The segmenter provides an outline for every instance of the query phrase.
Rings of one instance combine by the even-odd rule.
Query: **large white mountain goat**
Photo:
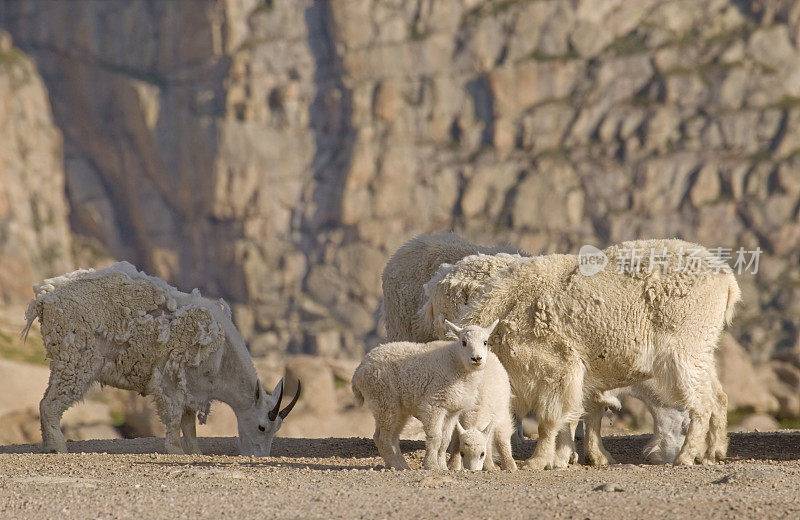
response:
[[[485,247],[474,244],[453,233],[427,235],[420,235],[409,241],[398,249],[389,260],[382,273],[383,309],[383,316],[386,323],[388,341],[404,341],[425,342],[445,338],[431,335],[428,331],[419,329],[416,316],[424,301],[423,284],[429,281],[442,263],[453,263],[467,256],[477,254],[515,253],[511,249],[503,247]]]
[[[195,428],[195,416],[205,423],[213,399],[230,405],[237,417],[240,450],[243,455],[269,456],[273,438],[300,395],[300,385],[292,401],[282,411],[283,379],[270,394],[261,385],[244,342],[231,319],[230,310],[225,301],[202,298],[197,290],[191,294],[181,292],[160,279],[146,275],[127,262],[121,262],[102,270],[80,270],[47,280],[34,287],[35,296],[26,313],[27,325],[23,333],[27,334],[34,320],[38,318],[47,355],[51,359],[49,385],[39,406],[44,451],[67,452],[67,447],[59,425],[63,412],[82,397],[93,382],[154,396],[159,415],[166,427],[166,452],[171,453],[199,453]]]

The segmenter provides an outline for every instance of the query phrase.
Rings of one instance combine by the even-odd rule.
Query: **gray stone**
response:
[[[693,185],[690,190],[690,199],[695,206],[700,206],[705,203],[714,201],[718,198],[720,190],[720,181],[716,164],[712,163],[708,163],[701,168],[697,174]]]
[[[756,368],[744,348],[728,333],[723,333],[716,355],[719,378],[728,396],[728,409],[732,411],[737,410],[749,409],[755,412],[776,412],[778,408],[778,402],[765,385],[765,378],[769,377],[769,371],[765,372],[761,367]]]
[[[577,53],[584,58],[591,58],[600,54],[603,50],[614,39],[614,34],[603,25],[586,21],[578,21],[576,24],[570,37],[570,42]]]
[[[761,29],[753,33],[750,38],[748,44],[748,52],[753,59],[777,70],[784,70],[797,64],[797,54],[795,49],[792,45],[789,36],[788,28],[784,25],[776,25],[771,27]]]
[[[593,491],[614,492],[624,492],[625,488],[621,484],[617,483],[604,483],[594,488]]]

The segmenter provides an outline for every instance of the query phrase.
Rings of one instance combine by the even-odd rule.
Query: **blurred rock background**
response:
[[[295,426],[288,422],[283,434],[372,434],[369,416],[353,406],[348,380],[352,362],[384,335],[379,319],[381,268],[395,249],[416,233],[451,229],[481,243],[510,243],[531,253],[574,252],[585,242],[601,247],[630,238],[676,236],[712,247],[763,249],[758,273],[738,276],[745,300],[719,351],[721,375],[730,396],[731,420],[748,428],[795,426],[800,410],[800,4],[790,0],[490,0],[109,0],[105,1],[10,0],[0,3],[0,300],[12,317],[3,322],[2,357],[41,355],[33,341],[25,347],[14,340],[33,281],[68,270],[125,259],[183,289],[226,298],[267,382],[292,373],[309,383]],[[119,434],[134,435],[154,431],[134,424],[153,420],[140,400],[99,394],[89,401],[104,404]],[[626,425],[647,428],[646,413],[630,398],[622,417]],[[21,422],[12,406],[0,420]]]

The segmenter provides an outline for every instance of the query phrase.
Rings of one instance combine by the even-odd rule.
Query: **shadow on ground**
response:
[[[378,459],[378,454],[372,440],[363,438],[332,438],[326,439],[278,438],[274,440],[272,458],[252,462],[255,464],[273,466],[327,469],[337,469],[359,467],[348,464],[337,464],[335,459]],[[800,431],[730,433],[729,459],[736,460],[800,460]],[[77,441],[67,442],[70,453],[143,454],[154,453],[164,453],[164,442],[162,438],[149,438]],[[642,450],[647,440],[647,435],[632,436],[615,436],[603,438],[609,452],[621,463],[643,464]],[[238,455],[236,439],[228,437],[199,438],[202,453],[209,455]],[[38,444],[0,446],[0,454],[41,453]],[[403,453],[415,458],[421,458],[424,447],[424,441],[400,441]],[[514,445],[515,459],[524,460],[531,455],[535,446],[535,441],[527,440],[523,443]],[[365,461],[363,467],[370,467],[375,461]],[[313,459],[334,459],[325,462]],[[285,459],[299,459],[289,462]]]

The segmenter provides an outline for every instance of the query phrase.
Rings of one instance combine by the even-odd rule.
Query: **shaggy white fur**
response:
[[[461,322],[481,324],[500,319],[493,348],[508,372],[519,407],[534,408],[540,421],[538,446],[526,466],[538,469],[566,466],[573,451],[568,423],[580,418],[588,396],[650,379],[652,391],[667,405],[686,409],[691,420],[676,464],[687,465],[699,460],[715,461],[724,458],[727,449],[726,418],[727,398],[716,376],[714,353],[722,327],[730,320],[740,293],[734,275],[703,247],[678,240],[631,241],[604,250],[610,265],[592,277],[579,273],[577,255],[550,255],[530,258],[514,263],[494,276],[479,295],[471,300],[462,313]],[[629,272],[615,272],[616,258],[630,250],[649,251],[667,251],[668,262],[664,269],[649,265],[647,258]],[[701,264],[698,272],[678,269],[691,253]],[[587,434],[598,429],[591,422],[587,424]],[[599,410],[588,410],[590,418]]]
[[[424,302],[422,287],[433,275],[442,263],[453,263],[467,256],[480,253],[491,254],[502,253],[513,253],[517,251],[504,247],[485,247],[474,244],[453,233],[420,235],[409,241],[397,250],[388,262],[382,273],[383,313],[389,341],[404,341],[427,342],[438,338],[419,329],[416,318],[417,313]]]
[[[414,334],[417,340],[429,340],[442,337],[446,330],[444,319],[463,320],[462,313],[474,298],[482,293],[484,286],[498,274],[513,264],[528,262],[524,256],[500,253],[492,255],[477,254],[458,260],[452,260],[458,251],[477,250],[479,247],[450,235],[423,235],[412,240],[400,249],[417,254],[394,254],[384,271],[384,289],[388,285],[394,300],[385,294],[386,323],[390,335]],[[688,419],[688,413],[664,402],[673,402],[674,398],[661,399],[650,381],[635,384],[630,390],[637,398],[643,400],[653,414],[656,425],[654,434],[645,448],[645,455],[652,461],[671,462],[684,441],[685,423]],[[607,391],[587,388],[583,401],[587,426],[584,441],[587,461],[592,464],[609,464],[614,460],[603,447],[600,435],[600,427],[604,406],[619,407],[619,401]],[[539,321],[539,328],[547,321],[549,312],[544,300],[533,303],[532,313]],[[576,453],[566,454],[572,444],[570,432],[562,433],[560,459],[576,460]],[[738,287],[734,280],[726,296],[728,303],[725,319],[730,320],[734,302],[738,300]],[[649,285],[646,289],[649,298],[659,296],[664,299],[664,287],[670,287],[667,283]],[[515,414],[523,417],[530,409],[525,401],[512,400]],[[452,259],[436,268],[432,268],[430,258],[445,257]],[[685,286],[692,276],[681,275],[674,280],[678,287]],[[432,271],[431,279],[415,287],[414,283]],[[411,325],[401,330],[396,323],[408,320],[411,315]],[[647,247],[648,243],[624,244],[618,247]],[[395,280],[403,280],[408,284],[400,290],[395,285]],[[684,253],[699,246],[684,243]],[[436,241],[442,237],[446,245],[436,246]],[[681,289],[668,293],[680,297]],[[387,279],[386,272],[393,272],[393,277]],[[449,255],[438,254],[441,250],[448,251]],[[425,252],[430,246],[435,252]],[[646,261],[640,268],[647,267]],[[515,382],[512,376],[512,388]],[[707,258],[705,266],[709,267]]]

